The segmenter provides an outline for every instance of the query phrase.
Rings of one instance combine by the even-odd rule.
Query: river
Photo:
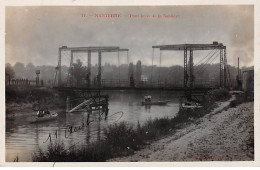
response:
[[[120,91],[118,92],[108,92],[109,98],[109,112],[106,121],[103,117],[100,121],[97,112],[93,112],[90,116],[90,124],[71,134],[65,133],[66,129],[71,126],[75,127],[87,122],[87,117],[88,113],[84,112],[66,113],[64,111],[59,113],[58,119],[50,121],[32,124],[27,119],[35,113],[33,112],[29,113],[15,114],[13,121],[6,120],[6,162],[13,161],[18,156],[20,162],[25,162],[32,161],[32,154],[40,149],[45,151],[50,142],[63,142],[66,149],[74,147],[81,147],[98,138],[102,138],[102,130],[108,126],[123,121],[135,126],[139,123],[141,124],[151,119],[167,117],[174,117],[179,109],[179,97],[183,94],[180,92],[152,92],[142,91],[138,92]],[[140,103],[143,98],[143,96],[148,94],[151,95],[153,101],[160,100],[170,100],[166,106],[155,106],[146,107],[141,105]]]

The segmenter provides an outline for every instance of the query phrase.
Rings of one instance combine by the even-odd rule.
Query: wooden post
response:
[[[66,103],[66,112],[69,112],[70,110],[70,98],[71,97],[67,96]]]
[[[88,126],[90,122],[89,121],[90,113],[88,113],[87,120],[87,124]]]
[[[101,138],[100,137],[100,136],[101,132],[100,134],[101,128],[100,129],[101,124],[99,120],[98,125],[97,138],[98,142],[99,142]]]

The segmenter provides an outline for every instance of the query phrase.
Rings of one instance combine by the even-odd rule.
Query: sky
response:
[[[252,66],[254,62],[254,10],[253,6],[244,5],[236,6],[227,5],[225,6],[147,6],[134,7],[129,6],[121,7],[56,7],[52,6],[38,7],[6,7],[6,32],[5,36],[6,52],[6,63],[16,64],[16,62],[31,63],[35,65],[48,65],[57,66],[58,60],[58,50],[60,46],[76,47],[99,46],[116,46],[129,49],[129,53],[130,61],[135,64],[138,60],[142,60],[142,64],[151,65],[153,52],[152,46],[157,45],[192,44],[212,44],[213,40],[224,44],[227,48],[227,60],[230,65],[237,65],[237,58],[240,57],[240,66]],[[160,53],[162,58],[161,62],[161,66],[183,65],[183,52],[169,51]],[[102,53],[102,63],[118,64],[117,53]],[[210,51],[194,51],[194,64],[206,56]],[[96,14],[118,14],[121,16],[115,18],[99,17],[95,17]],[[75,54],[75,60],[79,57],[85,64],[87,61],[87,54],[83,53]],[[69,64],[69,55],[67,51],[62,54],[62,64]],[[154,50],[154,64],[159,66],[159,58],[160,54],[159,50]],[[120,64],[127,64],[126,53],[121,52],[120,55]],[[92,64],[97,64],[97,54],[92,54]],[[172,18],[159,17],[151,17],[159,15],[163,16],[163,14],[176,16]],[[129,17],[131,14],[140,16],[136,18]],[[217,63],[220,60],[216,58],[213,62]],[[141,18],[140,15],[151,16]],[[88,17],[81,17],[83,13]]]

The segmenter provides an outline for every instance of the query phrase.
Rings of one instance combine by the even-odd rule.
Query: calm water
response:
[[[181,93],[175,92],[140,92],[136,93],[130,92],[109,92],[109,111],[107,120],[103,119],[99,121],[97,112],[91,113],[90,118],[91,124],[69,135],[64,133],[69,126],[79,126],[87,122],[87,117],[88,113],[84,112],[69,113],[61,112],[56,120],[34,124],[30,124],[27,119],[34,113],[20,113],[15,115],[15,119],[11,121],[6,120],[6,161],[13,161],[18,154],[19,161],[32,161],[32,153],[40,149],[45,150],[50,142],[49,136],[51,136],[51,142],[63,142],[66,149],[73,147],[80,147],[86,145],[90,142],[99,138],[102,138],[102,130],[112,124],[124,121],[135,126],[139,123],[143,123],[148,120],[151,119],[166,117],[174,117],[179,109],[178,99]],[[165,106],[153,106],[149,107],[141,106],[140,102],[143,98],[143,96],[148,94],[152,96],[152,100],[156,100],[160,99],[165,100],[172,100]]]

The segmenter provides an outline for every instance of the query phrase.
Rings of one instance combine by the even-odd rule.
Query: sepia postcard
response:
[[[1,42],[0,46],[2,75],[1,98],[1,159],[0,166],[259,166],[259,101],[259,41],[260,7],[259,1],[250,0],[242,1],[163,1],[159,3],[144,1],[137,2],[125,1],[100,2],[90,1],[1,1]]]

